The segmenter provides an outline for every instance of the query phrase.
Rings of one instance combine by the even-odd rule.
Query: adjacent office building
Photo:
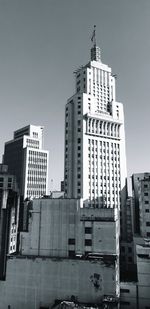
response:
[[[43,150],[43,127],[39,126],[29,125],[27,126],[15,131],[13,140],[6,142],[5,145],[3,160],[4,164],[7,164],[9,173],[15,175],[18,183],[21,195],[25,198],[34,197],[39,197],[47,194],[48,186],[48,164],[49,154],[47,150]]]
[[[116,101],[116,90],[115,88],[116,76],[113,75],[110,67],[101,61],[101,53],[100,49],[95,42],[91,50],[91,59],[89,63],[79,68],[75,71],[75,93],[68,101],[66,105],[65,116],[65,158],[64,187],[66,197],[75,198],[82,198],[85,207],[108,208],[120,208],[120,201],[122,197],[122,204],[125,204],[126,194],[126,163],[125,144],[124,121],[124,115],[122,103]]]
[[[8,173],[8,166],[1,164],[0,165],[0,267],[0,280],[1,280],[5,279],[6,263],[6,255],[12,253],[16,252],[17,246],[17,239],[18,225],[19,217],[20,197],[18,187],[16,182],[16,178],[15,176]]]
[[[134,231],[142,237],[150,237],[150,173],[140,173],[138,174],[133,174],[132,177],[133,194],[134,200],[133,206],[134,224]]]

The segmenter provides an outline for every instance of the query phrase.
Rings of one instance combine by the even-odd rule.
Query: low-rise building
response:
[[[8,173],[8,168],[6,165],[0,164],[0,267],[0,278],[1,280],[5,279],[6,261],[6,254],[8,253],[12,253],[16,252],[17,248],[17,243],[18,225],[19,215],[20,197],[16,180],[15,176]]]
[[[139,307],[141,309],[146,309],[150,308],[150,240],[145,240],[145,244],[136,246],[137,260],[137,265],[138,285],[138,289]]]
[[[79,199],[61,199],[41,198],[29,202],[29,218],[27,231],[20,233],[20,238],[19,253],[14,256],[12,255],[8,256],[6,277],[6,282],[0,282],[0,296],[2,300],[0,303],[0,309],[8,309],[8,306],[17,309],[29,309],[50,308],[58,300],[71,300],[73,296],[80,303],[99,304],[100,307],[104,304],[113,304],[114,308],[117,308],[120,293],[119,282],[119,217],[117,209],[105,209],[83,208],[83,202]]]

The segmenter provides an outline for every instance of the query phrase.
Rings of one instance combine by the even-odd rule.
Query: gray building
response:
[[[150,173],[140,173],[138,174],[133,174],[132,176],[132,180],[133,200],[133,215],[134,233],[139,235],[142,237],[150,237]]]
[[[0,164],[0,278],[1,280],[5,279],[6,265],[6,255],[8,254],[15,253],[17,249],[18,224],[19,220],[19,215],[20,199],[19,190],[16,182],[16,178],[15,176],[8,173],[8,168],[6,165]]]
[[[8,164],[8,172],[16,176],[17,182],[20,190],[20,194],[25,198],[34,197],[39,197],[47,194],[48,186],[48,166],[49,152],[43,149],[43,127],[39,126],[29,125],[14,132],[14,136],[13,140],[6,142],[5,145],[3,160],[4,164]]]
[[[5,282],[0,282],[0,309],[8,309],[8,307],[18,309],[22,308],[27,309],[51,308],[57,301],[70,300],[74,299],[80,303],[89,303],[90,307],[96,303],[100,308],[104,308],[103,304],[109,303],[116,309],[119,299],[119,235],[118,231],[119,225],[119,218],[118,209],[101,209],[83,208],[83,202],[79,199],[58,199],[44,198],[42,199],[35,199],[30,202],[29,213],[28,231],[20,233],[20,243],[18,255],[12,256],[8,256],[6,278]]]

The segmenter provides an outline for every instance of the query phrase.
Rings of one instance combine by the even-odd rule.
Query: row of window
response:
[[[46,176],[46,172],[41,170],[33,169],[35,170],[28,169],[28,175],[40,177],[42,176]]]
[[[35,182],[46,182],[46,178],[34,177],[30,177],[30,175],[27,179],[28,181]]]
[[[8,186],[7,184],[8,189],[12,187],[12,183],[8,183]],[[4,183],[0,183],[0,188],[3,188],[4,187]]]
[[[89,123],[89,125],[87,125],[87,133],[89,134],[93,134],[107,136],[115,138],[119,138],[120,136],[120,125],[119,125],[114,129],[115,128],[106,129],[99,126],[92,127]]]
[[[47,169],[47,165],[43,165],[30,163],[28,164],[28,168],[43,169],[41,170]]]
[[[4,177],[0,177],[0,182],[3,182],[5,178]],[[12,182],[13,178],[9,177],[8,178],[8,182]]]
[[[48,160],[39,158],[35,157],[37,158],[33,157],[29,157],[29,163],[38,163],[47,164],[47,161]]]
[[[92,246],[92,239],[85,239],[84,242],[85,246]],[[75,239],[73,238],[69,238],[68,240],[68,244],[71,245],[75,245]]]
[[[109,88],[110,78],[110,73],[104,70],[93,67],[92,69],[93,73],[93,83],[96,83],[101,85],[101,88],[103,85],[104,89],[106,89],[107,86],[107,90]]]
[[[27,187],[27,188],[31,190],[32,189],[39,189],[41,190],[44,189],[42,190],[46,189],[46,185],[44,184],[32,184],[34,183],[30,184],[28,182]]]
[[[29,155],[37,156],[42,157],[47,157],[47,153],[36,151],[29,150]]]
[[[45,191],[37,190],[39,191],[35,190],[27,190],[27,194],[28,198],[30,196],[41,196],[46,194],[46,192]]]

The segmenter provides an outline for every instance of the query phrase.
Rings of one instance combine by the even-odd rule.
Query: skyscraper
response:
[[[48,158],[49,154],[47,150],[43,150],[43,127],[39,126],[29,125],[14,132],[14,139],[5,143],[4,155],[3,158],[4,164],[7,164],[9,173],[11,173],[16,176],[17,181],[21,194],[24,198],[29,197],[39,197],[47,194],[48,184]]]
[[[75,71],[76,87],[75,93],[68,101],[66,105],[65,118],[65,165],[64,178],[65,194],[67,197],[82,198],[84,207],[103,207],[120,208],[120,197],[123,204],[126,196],[126,163],[125,144],[124,121],[124,115],[122,103],[116,101],[116,92],[115,88],[116,76],[112,74],[111,68],[107,65],[102,63],[101,58],[101,50],[96,44],[95,29],[93,35],[93,46],[91,49],[91,59],[89,63],[79,68]]]

